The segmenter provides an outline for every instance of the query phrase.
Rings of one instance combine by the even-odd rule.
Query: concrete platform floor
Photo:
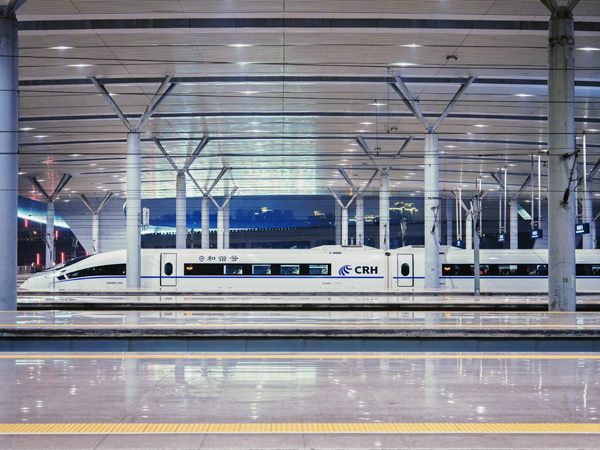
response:
[[[383,354],[348,353],[290,354],[217,354],[142,354],[72,353],[58,354],[0,353],[0,449],[232,449],[440,449],[596,449],[600,447],[600,354],[450,354],[397,353]]]

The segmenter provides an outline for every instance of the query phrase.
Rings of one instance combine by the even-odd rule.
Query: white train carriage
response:
[[[307,250],[263,250],[241,249],[216,250],[186,249],[145,249],[141,251],[141,289],[149,292],[277,293],[313,292],[332,293],[386,293],[418,291],[424,289],[424,252],[422,247],[408,247],[387,251],[366,247],[325,246]],[[49,292],[74,291],[105,292],[126,290],[126,251],[116,251],[73,260],[31,277],[20,289]],[[481,292],[520,292],[543,293],[548,291],[547,250],[481,250],[480,255]],[[473,252],[450,247],[442,247],[440,251],[441,274],[440,287],[446,291],[473,291]],[[579,250],[577,254],[577,291],[582,292],[597,292],[600,285],[600,252],[596,250]]]

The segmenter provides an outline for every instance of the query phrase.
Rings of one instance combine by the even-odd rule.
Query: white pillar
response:
[[[4,55],[0,60],[0,129],[5,132],[0,133],[0,209],[2,213],[0,219],[0,283],[0,311],[16,311],[17,271],[17,243],[18,233],[17,228],[18,198],[18,64],[18,46],[17,23],[16,17],[12,13],[10,17],[0,16],[0,55]]]
[[[364,226],[364,195],[358,195],[356,199],[356,245],[365,245]]]
[[[549,96],[548,115],[549,169],[549,202],[548,206],[549,238],[549,271],[548,286],[550,311],[576,311],[574,208],[577,198],[573,188],[576,183],[569,183],[570,171],[573,164],[575,146],[574,119],[574,30],[572,14],[566,6],[562,6],[552,15],[550,23],[548,90]],[[566,203],[564,202],[565,190],[570,184],[571,190]]]
[[[337,203],[336,201],[335,210],[335,245],[341,245],[342,234],[341,229],[341,216],[342,218],[341,207]]]
[[[595,249],[595,243],[594,241],[595,237],[595,224],[593,220],[592,199],[592,193],[589,189],[584,193],[583,198],[583,223],[590,223],[590,234],[583,234],[583,249]]]
[[[510,202],[510,218],[509,222],[510,242],[510,249],[518,249],[518,203],[516,199]]]
[[[45,268],[48,269],[54,267],[55,257],[54,222],[54,205],[53,201],[47,201],[46,226],[46,236],[45,241],[46,245],[45,260]]]
[[[91,254],[96,254],[100,252],[99,243],[99,214],[97,213],[93,213],[92,218],[92,249]]]
[[[379,213],[379,248],[385,250],[389,250],[389,240],[390,236],[389,227],[389,198],[390,194],[389,189],[389,172],[381,173],[380,184]]]
[[[425,136],[425,158],[424,179],[425,183],[424,202],[425,270],[425,288],[435,289],[439,287],[440,266],[439,253],[440,229],[439,222],[439,177],[438,156],[439,146],[437,133],[428,131]]]
[[[210,219],[209,200],[208,196],[204,195],[202,199],[201,208],[201,225],[202,229],[201,242],[201,249],[210,249],[210,228],[209,230],[210,223]]]
[[[453,244],[454,213],[453,209],[455,201],[454,199],[447,199],[446,202],[446,244],[451,247]]]
[[[224,219],[223,217],[224,223],[224,248],[229,250],[230,246],[230,205],[229,203],[225,206],[224,211]]]
[[[217,248],[219,249],[223,249],[224,247],[224,212],[222,207],[218,209],[217,224]]]
[[[342,208],[342,219],[341,217],[342,223],[341,244],[344,245],[348,245],[348,209],[349,208],[346,207]]]
[[[187,233],[186,220],[187,213],[186,208],[186,177],[185,173],[178,173],[176,177],[176,249],[186,249],[186,243]]]
[[[465,221],[465,249],[469,250],[473,249],[473,242],[472,238],[473,232],[473,220],[472,215],[471,213],[467,213]]]
[[[126,263],[126,287],[129,289],[139,289],[141,286],[141,236],[140,232],[141,222],[141,156],[140,133],[130,132],[127,136],[127,203],[126,226],[126,246],[127,250]]]

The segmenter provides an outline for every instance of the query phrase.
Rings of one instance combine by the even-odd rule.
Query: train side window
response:
[[[308,274],[311,275],[328,275],[330,274],[329,265],[325,264],[310,264],[308,270]]]
[[[576,267],[576,275],[579,276],[600,276],[600,265],[598,264],[577,264]]]
[[[294,265],[288,264],[286,265],[282,264],[280,270],[280,274],[283,275],[299,275],[300,273],[300,265]]]
[[[169,276],[173,274],[173,264],[169,262],[167,262],[164,267],[164,271],[165,275]]]
[[[231,265],[233,264],[227,264],[225,265],[224,266],[224,272],[222,272],[226,275],[242,275],[243,273],[243,265],[239,264]]]
[[[252,274],[255,275],[271,275],[272,271],[271,270],[271,266],[270,264],[268,265],[252,265]]]
[[[409,275],[410,273],[410,268],[409,264],[405,263],[404,262],[401,266],[401,275],[405,277]]]

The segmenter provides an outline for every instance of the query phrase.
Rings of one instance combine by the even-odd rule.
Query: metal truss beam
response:
[[[476,77],[470,77],[459,89],[453,98],[447,106],[441,115],[438,119],[434,127],[433,128],[433,132],[437,132],[438,128],[440,127],[462,96],[468,87],[475,81]]]

